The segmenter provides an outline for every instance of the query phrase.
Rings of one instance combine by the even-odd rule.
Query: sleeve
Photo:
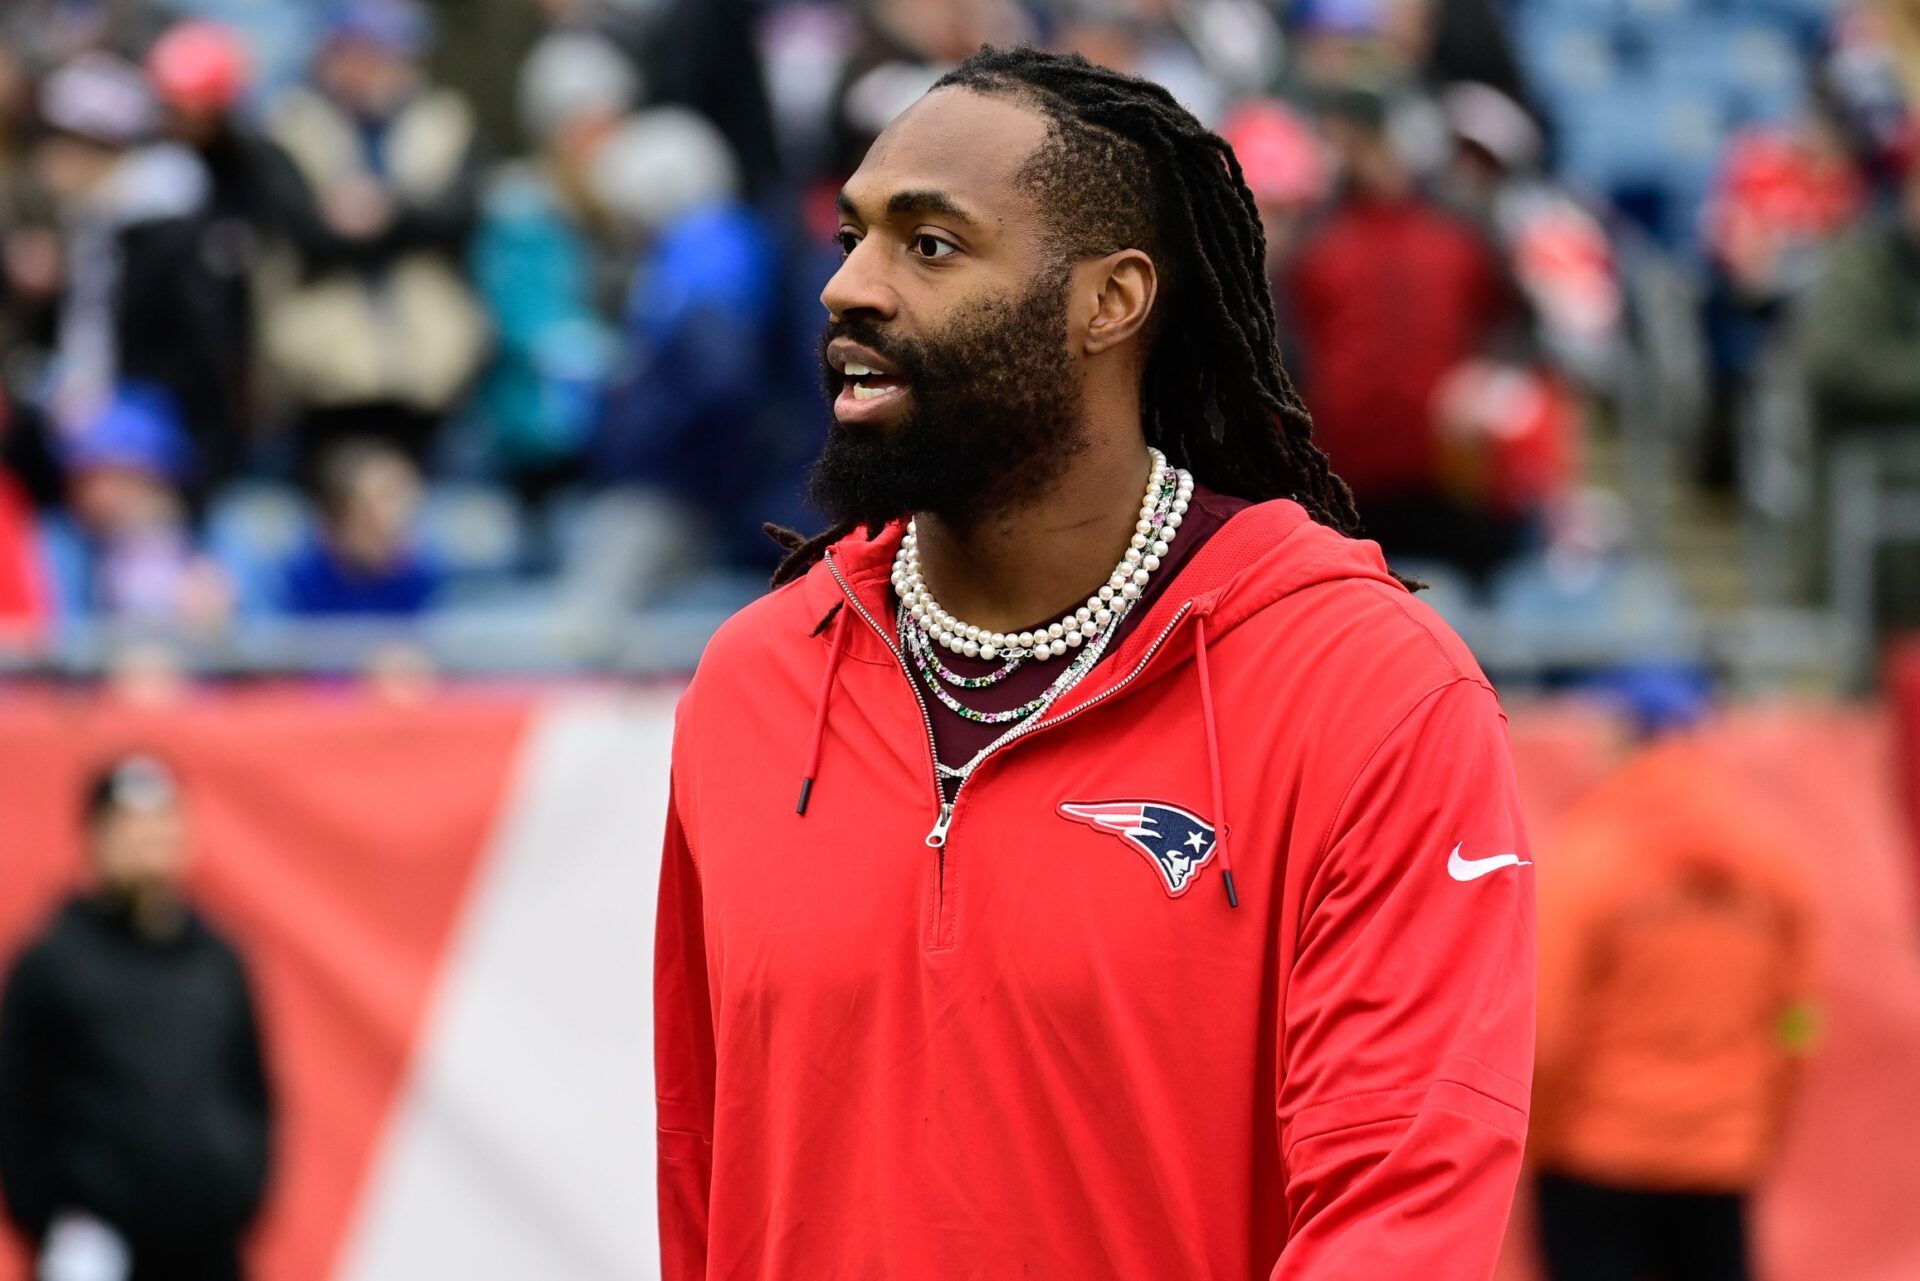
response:
[[[383,245],[392,255],[419,250],[437,250],[453,254],[463,254],[478,219],[480,182],[484,167],[480,147],[469,143],[453,176],[442,188],[423,198],[411,199],[396,190],[397,205],[394,220],[383,239]]]
[[[1347,789],[1307,885],[1300,936],[1280,1023],[1278,1117],[1290,1234],[1270,1281],[1374,1281],[1391,1276],[1427,1281],[1488,1281],[1496,1264],[1521,1164],[1527,1116],[1535,1011],[1534,887],[1503,719],[1490,688],[1465,677],[1424,697],[1373,751]]]
[[[42,1235],[57,1207],[56,1141],[45,1125],[52,1111],[56,1023],[44,956],[31,950],[15,965],[0,999],[0,1182],[9,1216],[22,1233],[35,1240]]]
[[[254,1221],[264,1200],[271,1174],[273,1142],[273,1106],[255,994],[244,963],[236,957],[236,991],[238,1005],[233,1064],[235,1097],[245,1124],[240,1153],[237,1219],[243,1225]]]
[[[1880,278],[1886,264],[1861,232],[1832,250],[1827,270],[1806,299],[1803,326],[1804,354],[1810,382],[1829,415],[1874,417],[1912,413],[1920,403],[1920,361],[1912,360],[1912,336],[1900,312],[1907,303],[1900,288]]]
[[[1552,863],[1538,874],[1538,1015],[1536,1020],[1534,1138],[1542,1139],[1550,1095],[1557,1094],[1566,1077],[1587,1055],[1586,1025],[1579,1013],[1586,1003],[1594,959],[1603,947],[1606,921],[1613,911],[1613,895],[1602,872],[1619,860],[1609,857],[1628,837],[1583,815],[1562,826],[1552,843]]]
[[[712,1164],[715,1066],[714,1034],[707,976],[702,894],[698,873],[675,802],[670,792],[656,920],[654,994],[659,1219],[663,1281],[689,1281],[706,1276],[708,1211]]]

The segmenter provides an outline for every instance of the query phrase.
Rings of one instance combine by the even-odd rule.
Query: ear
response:
[[[1124,249],[1085,264],[1092,277],[1088,282],[1092,289],[1093,311],[1087,326],[1085,350],[1090,357],[1122,345],[1140,332],[1152,310],[1157,294],[1157,272],[1150,257],[1138,249]]]

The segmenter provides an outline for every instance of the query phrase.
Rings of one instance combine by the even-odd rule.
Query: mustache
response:
[[[844,338],[867,347],[910,381],[918,370],[918,352],[906,349],[912,345],[890,341],[878,325],[863,319],[843,319],[829,322],[823,329],[818,351],[823,376],[829,392],[837,391],[843,376],[830,364],[827,350],[833,341]]]

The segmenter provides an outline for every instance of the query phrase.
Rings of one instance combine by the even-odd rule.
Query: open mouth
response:
[[[876,358],[871,352],[855,349],[833,351],[830,362],[840,375],[839,388],[833,404],[834,417],[843,424],[877,425],[897,418],[911,397],[909,379],[870,362]]]
[[[848,361],[842,371],[845,378],[845,387],[855,401],[870,401],[896,393],[904,389],[905,381],[896,375],[887,374],[858,362]]]

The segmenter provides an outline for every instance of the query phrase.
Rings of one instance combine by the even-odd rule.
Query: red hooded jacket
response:
[[[1492,692],[1459,639],[1389,576],[1375,548],[1310,522],[1296,504],[1277,500],[1241,510],[1197,552],[1139,627],[1076,690],[981,763],[946,811],[939,802],[923,709],[894,649],[887,570],[902,529],[843,540],[806,576],[745,609],[715,636],[678,711],[656,945],[660,1224],[667,1281],[692,1278],[1391,1281],[1485,1281],[1493,1269],[1520,1166],[1534,1038],[1534,892],[1502,716]],[[794,805],[801,776],[814,779],[803,816]]]

